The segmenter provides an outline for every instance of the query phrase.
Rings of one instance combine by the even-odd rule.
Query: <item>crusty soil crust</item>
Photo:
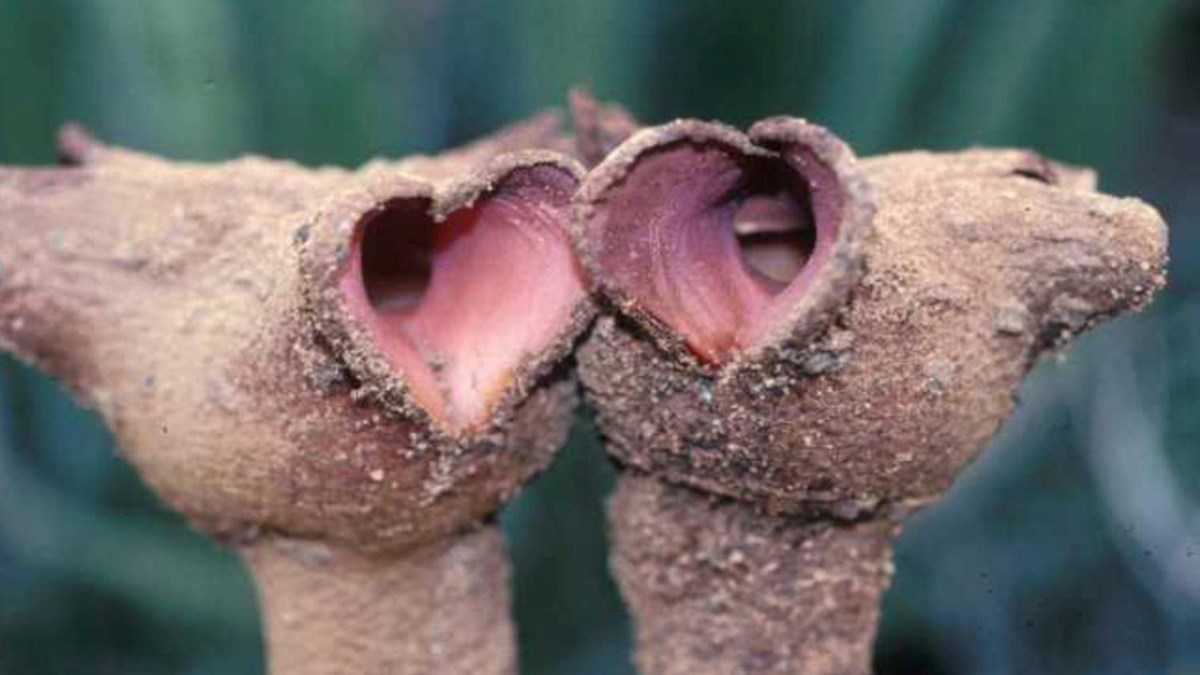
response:
[[[636,620],[636,661],[642,672],[669,675],[768,673],[811,675],[865,675],[869,673],[880,600],[891,577],[890,544],[900,526],[891,518],[854,524],[841,524],[762,515],[752,506],[671,485],[633,470],[622,473],[609,507],[613,546],[610,565]]]
[[[509,673],[515,668],[503,543],[497,529],[480,525],[528,479],[546,467],[566,437],[578,395],[567,360],[592,314],[591,300],[583,297],[549,346],[525,360],[481,427],[455,432],[414,402],[406,383],[348,312],[337,284],[357,222],[391,199],[419,198],[435,221],[514,181],[543,185],[564,212],[583,169],[571,156],[544,148],[574,149],[555,116],[540,116],[475,144],[440,156],[374,161],[355,172],[252,157],[214,165],[173,162],[102,145],[77,127],[65,127],[59,140],[64,169],[0,169],[0,345],[52,374],[101,413],[145,481],[198,528],[241,549],[260,589],[273,673]]]
[[[722,142],[745,152],[776,152],[792,143],[822,143],[821,136],[790,133],[804,122],[779,117],[756,125],[747,137],[721,126],[684,121],[635,132],[592,171],[577,196],[575,241],[605,311],[578,352],[580,378],[611,455],[624,467],[609,509],[614,547],[610,564],[634,616],[638,663],[644,673],[777,673],[868,674],[881,597],[890,579],[890,545],[902,516],[946,491],[960,469],[983,448],[1012,409],[1016,388],[1037,357],[1108,317],[1139,309],[1165,284],[1166,228],[1156,211],[1139,201],[1095,193],[1095,173],[1049,161],[1025,150],[972,150],[956,153],[904,153],[859,161],[839,143],[822,156],[836,160],[851,231],[800,304],[779,309],[788,315],[771,338],[718,363],[696,358],[679,335],[606,275],[593,252],[605,226],[598,217],[610,193],[644,156],[670,144]],[[575,114],[599,120],[597,109],[584,105]]]
[[[869,228],[823,273],[826,277],[788,320],[794,330],[720,364],[705,364],[690,355],[670,329],[641,310],[635,297],[614,291],[594,262],[589,221],[608,191],[643,153],[662,144],[686,142],[693,130],[704,129],[696,143],[711,143],[711,128],[678,122],[637,132],[587,177],[577,202],[576,242],[608,309],[579,353],[580,374],[611,454],[621,462],[674,482],[758,504],[768,511],[853,520],[895,502],[930,499],[947,489],[959,469],[982,449],[1011,410],[1017,385],[1038,356],[1105,318],[1140,308],[1165,282],[1166,229],[1157,211],[1139,201],[1095,193],[1090,173],[1050,163],[1025,150],[977,150],[942,154],[915,152],[862,160],[841,156],[849,202],[869,202],[858,213],[874,213]],[[750,139],[767,137],[784,122],[773,120],[756,126]]]
[[[542,116],[444,156],[373,162],[355,172],[251,157],[214,165],[173,162],[105,146],[70,126],[62,133],[62,155],[72,166],[56,169],[0,168],[0,344],[49,371],[104,415],[125,454],[162,498],[216,537],[242,543],[268,533],[323,539],[363,551],[396,552],[476,525],[548,463],[565,438],[577,395],[564,362],[592,313],[590,300],[582,300],[551,346],[527,360],[483,427],[469,434],[449,431],[411,401],[405,383],[346,312],[335,281],[356,221],[388,199],[421,197],[435,218],[462,207],[515,176],[551,172],[573,186],[583,169],[568,155],[536,148],[564,144],[556,117]]]

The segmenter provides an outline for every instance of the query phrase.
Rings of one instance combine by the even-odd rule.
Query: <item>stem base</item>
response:
[[[256,579],[267,642],[271,673],[291,675],[468,673],[505,674],[515,672],[513,629],[509,618],[508,569],[504,543],[498,528],[491,526],[451,540],[436,542],[396,558],[373,558],[318,543],[275,538],[260,541],[240,551]]]
[[[750,505],[717,498],[631,472],[622,474],[609,506],[613,540],[612,569],[635,621],[636,663],[645,675],[693,675],[697,673],[798,673],[806,675],[862,675],[869,673],[881,598],[892,577],[890,545],[899,528],[891,520],[846,524],[762,515]]]

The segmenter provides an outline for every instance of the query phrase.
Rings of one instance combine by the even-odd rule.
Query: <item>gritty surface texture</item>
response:
[[[575,153],[589,168],[598,164],[615,148],[638,129],[639,125],[632,115],[621,106],[614,104],[605,104],[598,101],[587,91],[582,89],[576,89],[570,92],[569,99]]]
[[[716,364],[704,364],[662,337],[671,331],[639,310],[636,297],[607,293],[605,278],[595,279],[612,311],[600,321],[579,354],[580,372],[610,451],[619,460],[675,482],[754,502],[772,511],[853,519],[891,502],[928,499],[946,490],[958,470],[981,450],[1011,410],[1018,383],[1038,355],[1105,318],[1143,305],[1164,282],[1166,229],[1156,211],[1139,201],[1092,193],[1086,173],[1055,166],[1026,151],[974,150],[952,154],[908,153],[859,161],[876,207],[870,235],[862,242],[864,273],[838,304],[805,297],[806,307],[780,308],[806,329],[800,336],[784,335]],[[584,218],[605,196],[594,172],[582,189]]]
[[[675,294],[689,293],[691,282],[670,281],[670,264],[660,264],[648,282],[626,283],[596,255],[617,227],[636,232],[660,226],[652,210],[608,207],[624,180],[665,144],[713,142],[710,126],[678,122],[634,133],[589,175],[577,196],[575,240],[605,311],[578,352],[580,377],[611,455],[624,465],[609,511],[614,545],[611,564],[636,625],[637,661],[645,674],[761,672],[867,674],[881,598],[890,576],[890,543],[902,514],[937,497],[989,440],[1010,412],[1021,379],[1038,356],[1106,318],[1142,307],[1165,282],[1166,228],[1156,211],[1141,202],[1096,193],[1094,174],[1017,150],[976,150],[942,154],[915,152],[856,161],[848,150],[836,155],[845,216],[870,219],[850,229],[859,234],[807,281],[807,291],[789,298],[785,290],[764,309],[779,328],[728,353],[697,353],[672,317],[640,295],[645,287],[672,287]],[[796,122],[774,118],[751,128],[752,149],[732,131],[722,132],[728,148],[748,153],[813,142],[813,138],[784,132]],[[677,250],[668,244],[651,254],[669,257]]]
[[[0,168],[0,345],[47,371],[104,416],[126,457],[161,498],[212,537],[244,547],[262,594],[276,673],[507,672],[513,663],[503,552],[497,532],[471,533],[527,480],[546,467],[566,437],[577,399],[566,358],[591,315],[591,301],[581,296],[543,349],[523,355],[494,403],[470,430],[457,430],[414,401],[407,381],[347,311],[336,284],[355,224],[388,199],[420,197],[434,222],[487,196],[512,175],[528,181],[549,172],[564,204],[583,169],[569,156],[538,149],[563,145],[554,118],[542,117],[448,155],[372,162],[358,171],[306,168],[287,162],[250,157],[212,166],[174,162],[104,146],[74,127],[64,131],[60,146],[68,167],[49,169]],[[279,555],[275,542],[305,540],[300,558]]]
[[[612,569],[635,618],[636,662],[645,675],[768,673],[815,675],[865,675],[869,672],[880,599],[891,577],[890,542],[900,528],[889,519],[850,525],[763,516],[751,506],[670,485],[632,471],[623,472],[609,506],[613,541]]]
[[[448,542],[438,542],[397,559],[370,559],[322,544],[295,540],[265,539],[241,552],[259,580],[259,595],[266,619],[268,658],[272,672],[308,675],[425,675],[431,673],[463,673],[495,675],[515,672],[512,628],[508,618],[508,570],[503,540],[498,528],[489,527]]]
[[[179,164],[68,138],[82,165],[60,169],[0,169],[0,230],[0,343],[50,372],[103,414],[127,456],[157,493],[208,533],[237,542],[266,533],[325,538],[370,551],[395,551],[474,525],[549,461],[567,433],[575,398],[573,385],[561,364],[591,311],[584,298],[550,347],[526,359],[483,424],[469,433],[453,433],[411,400],[403,374],[391,367],[342,307],[334,281],[353,223],[385,198],[418,194],[428,196],[430,210],[441,213],[478,199],[501,177],[533,165],[573,178],[580,171],[570,158],[542,151],[496,153],[530,141],[527,124],[498,139],[438,158],[373,163],[358,172],[305,167],[252,157],[218,165]],[[537,122],[535,140],[548,135]]]

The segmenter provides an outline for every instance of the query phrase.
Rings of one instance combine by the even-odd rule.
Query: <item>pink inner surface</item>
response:
[[[518,170],[470,206],[454,212],[443,223],[435,223],[427,212],[428,202],[420,199],[397,199],[362,220],[354,236],[352,254],[340,285],[349,306],[405,380],[416,400],[452,430],[467,430],[483,424],[510,384],[519,365],[558,339],[569,324],[574,307],[584,297],[584,286],[565,231],[574,179],[558,168],[540,166]]]
[[[706,362],[720,363],[753,346],[787,317],[782,305],[797,302],[828,259],[836,239],[842,199],[834,173],[805,148],[787,149],[778,157],[750,157],[719,143],[680,141],[643,154],[623,179],[609,188],[591,223],[600,237],[597,260],[605,278],[657,319],[679,333],[696,355]]]

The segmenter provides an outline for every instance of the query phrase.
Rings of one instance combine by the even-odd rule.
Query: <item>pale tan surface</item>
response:
[[[267,532],[327,539],[368,550],[398,550],[475,525],[548,463],[566,435],[576,397],[569,373],[559,367],[591,312],[586,298],[552,345],[524,360],[484,424],[468,433],[453,433],[410,399],[406,382],[348,314],[336,282],[355,222],[387,199],[416,196],[428,199],[430,212],[440,213],[468,203],[509,173],[536,164],[577,176],[578,168],[568,157],[542,151],[495,152],[529,140],[521,128],[496,142],[436,158],[373,163],[359,171],[304,168],[291,163],[251,157],[214,165],[178,163],[102,146],[89,150],[84,166],[49,169],[0,168],[0,345],[46,370],[101,413],[139,474],[165,501],[217,538],[240,541]]]
[[[890,545],[900,526],[886,519],[850,525],[761,515],[752,506],[671,485],[633,471],[622,472],[609,507],[613,544],[611,567],[635,618],[636,662],[644,675],[673,675],[763,673],[806,675],[864,675],[869,672],[881,597],[891,578]]]
[[[1138,200],[1095,193],[1095,175],[1021,150],[972,150],[955,153],[912,152],[856,161],[847,151],[837,160],[856,214],[873,213],[865,236],[842,248],[810,295],[786,311],[794,330],[720,364],[700,363],[671,329],[647,313],[633,293],[610,293],[602,271],[589,257],[589,222],[638,157],[661,143],[684,143],[695,123],[685,121],[641,131],[615,150],[588,176],[577,199],[576,243],[607,308],[578,354],[580,377],[611,455],[625,466],[609,511],[614,545],[612,567],[635,620],[638,662],[645,674],[787,672],[857,675],[868,672],[880,596],[887,583],[889,547],[899,515],[938,497],[987,443],[1011,411],[1021,379],[1041,354],[1062,348],[1077,334],[1112,316],[1140,309],[1165,283],[1166,227],[1156,210]],[[775,119],[756,126],[759,139],[779,141],[788,120]],[[604,119],[584,105],[576,114]],[[736,131],[726,130],[730,147],[739,143]]]
[[[866,235],[844,247],[809,294],[790,309],[794,331],[718,365],[699,363],[666,325],[647,316],[634,297],[606,295],[611,312],[602,318],[579,353],[580,374],[611,453],[619,460],[673,481],[792,513],[852,517],[898,500],[927,499],[945,491],[960,468],[982,449],[1011,410],[1018,383],[1041,353],[1062,347],[1072,336],[1111,316],[1140,308],[1165,282],[1166,227],[1158,213],[1143,202],[1091,192],[1076,181],[1029,177],[1029,172],[1053,169],[1030,152],[974,149],[963,153],[907,153],[863,160],[840,158],[855,200],[873,201],[874,215]],[[578,214],[585,219],[616,178],[657,133],[643,130],[592,172],[581,188]],[[665,142],[678,143],[683,122],[660,128]],[[576,237],[586,237],[588,228],[576,226]],[[587,262],[588,240],[578,241]],[[607,294],[603,278],[593,280]],[[851,272],[860,259],[863,273]]]
[[[212,165],[173,162],[101,145],[73,127],[64,131],[62,150],[72,167],[0,169],[0,345],[51,374],[104,416],[126,457],[155,492],[201,531],[245,551],[259,585],[277,673],[378,672],[508,672],[513,660],[502,544],[494,529],[476,531],[481,522],[549,463],[567,435],[576,401],[575,384],[564,363],[592,311],[585,297],[543,350],[524,355],[485,421],[468,432],[455,432],[413,401],[406,382],[348,314],[336,283],[356,223],[391,198],[422,198],[435,218],[467,205],[531,166],[574,182],[583,170],[567,155],[531,149],[561,142],[555,120],[543,117],[443,157],[374,162],[357,171],[305,168],[292,163],[253,157]],[[281,544],[305,540],[300,557],[279,554]]]
[[[503,539],[497,527],[491,526],[449,541],[436,543],[397,557],[367,558],[319,543],[290,540],[264,540],[241,551],[255,575],[265,616],[270,671],[279,675],[426,675],[431,673],[497,675],[515,672],[515,657],[508,599],[508,567]]]

